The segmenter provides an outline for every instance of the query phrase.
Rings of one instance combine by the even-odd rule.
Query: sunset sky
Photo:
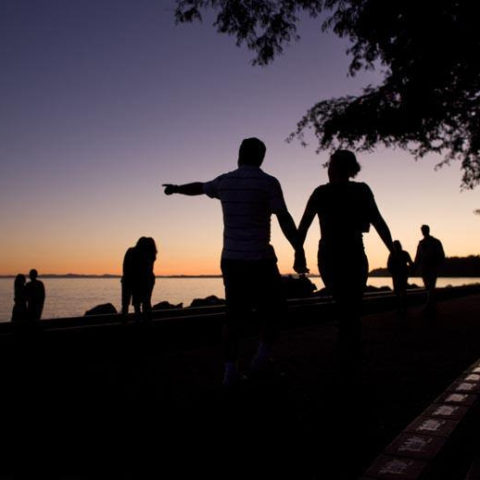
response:
[[[301,41],[291,45],[270,67],[252,67],[252,53],[235,45],[234,39],[217,33],[208,19],[202,24],[174,26],[174,0],[2,0],[0,7],[0,229],[0,274],[14,274],[36,268],[42,273],[120,274],[124,251],[142,235],[155,237],[159,251],[156,274],[218,274],[222,239],[222,220],[220,203],[207,197],[164,196],[161,184],[206,181],[235,168],[239,143],[244,137],[257,136],[268,145],[263,169],[280,179],[289,210],[298,224],[311,191],[327,178],[323,165],[329,153],[316,154],[314,139],[306,149],[297,142],[287,144],[285,140],[307,108],[323,98],[359,93],[361,88],[382,78],[372,71],[353,78],[347,76],[346,42],[320,31],[319,21],[304,19],[300,29]],[[479,254],[480,218],[473,213],[480,205],[479,190],[460,192],[461,171],[458,164],[433,171],[440,157],[427,157],[417,162],[404,151],[381,149],[357,156],[363,168],[356,180],[368,182],[393,235],[414,256],[422,223],[429,223],[433,235],[442,240],[447,256]],[[273,217],[272,239],[282,273],[292,272],[293,253]],[[387,253],[374,230],[364,238],[371,268],[385,266]],[[317,273],[315,257],[319,233],[317,222],[311,228],[306,245],[307,260],[313,273]]]

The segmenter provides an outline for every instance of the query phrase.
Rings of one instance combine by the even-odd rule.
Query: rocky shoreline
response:
[[[316,285],[306,276],[295,277],[291,275],[282,277],[287,299],[322,298],[328,297],[329,294],[326,288],[317,289]],[[173,304],[165,300],[157,303],[151,307],[153,311],[158,311],[174,309],[205,307],[220,306],[225,304],[225,300],[214,295],[210,295],[204,298],[195,298],[188,306],[184,306],[183,303]],[[119,313],[112,303],[106,303],[93,307],[85,312],[85,316],[115,314]],[[380,292],[388,293],[393,291],[389,286],[380,287],[366,286],[365,293]],[[420,288],[419,286],[412,284],[408,286],[409,290]]]

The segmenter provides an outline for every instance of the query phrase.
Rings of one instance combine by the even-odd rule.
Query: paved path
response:
[[[67,474],[78,474],[77,478],[157,478],[266,479],[289,478],[300,480],[358,478],[381,450],[471,363],[480,357],[480,294],[439,303],[438,319],[428,322],[417,308],[412,308],[405,320],[391,312],[364,316],[364,358],[354,383],[339,386],[334,367],[333,353],[336,331],[332,323],[289,330],[279,339],[275,353],[276,361],[270,373],[261,379],[251,379],[227,394],[221,387],[221,350],[218,341],[204,347],[179,351],[151,341],[145,333],[111,345],[77,345],[75,349],[50,348],[46,343],[27,350],[20,349],[10,365],[4,364],[4,389],[1,406],[5,414],[4,459],[0,464],[0,476],[12,471],[14,462],[27,468],[26,479],[43,472],[49,478],[69,478]],[[242,341],[241,367],[245,369],[256,344],[252,338]]]

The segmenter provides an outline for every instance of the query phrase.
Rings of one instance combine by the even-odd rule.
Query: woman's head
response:
[[[15,278],[14,285],[15,292],[16,291],[21,288],[23,288],[26,282],[26,276],[22,274],[18,274]]]
[[[151,253],[156,255],[157,253],[157,249],[156,244],[153,238],[148,236],[145,242],[145,249],[149,251]]]
[[[157,253],[157,249],[156,244],[153,238],[151,237],[141,237],[137,242],[136,247],[134,247],[138,250],[155,257]]]
[[[393,240],[393,246],[395,250],[400,252],[401,250],[402,252],[402,246],[400,241],[399,240],[395,240],[394,242]]]
[[[331,155],[328,167],[328,173],[330,181],[345,181],[356,176],[361,168],[354,153],[348,150],[337,150]]]

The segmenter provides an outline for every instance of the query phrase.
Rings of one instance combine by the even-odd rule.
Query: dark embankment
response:
[[[328,301],[311,300],[292,302],[289,324],[283,330],[276,349],[276,363],[263,378],[251,378],[234,391],[226,394],[220,386],[222,370],[220,337],[221,309],[200,310],[191,315],[169,312],[149,326],[121,325],[118,318],[100,319],[88,326],[51,324],[42,331],[27,337],[17,337],[5,329],[1,335],[3,439],[0,475],[17,471],[25,478],[66,478],[66,474],[77,474],[81,478],[266,478],[327,479],[358,478],[382,449],[480,355],[480,295],[477,287],[443,290],[436,321],[429,321],[421,315],[422,292],[415,292],[406,320],[396,316],[392,296],[378,296],[366,302],[364,321],[364,358],[356,380],[339,386],[332,350],[336,334]],[[471,454],[471,437],[460,449],[466,455],[453,455],[449,466],[452,480],[464,472]],[[256,343],[247,331],[242,343],[241,368],[245,371]]]

